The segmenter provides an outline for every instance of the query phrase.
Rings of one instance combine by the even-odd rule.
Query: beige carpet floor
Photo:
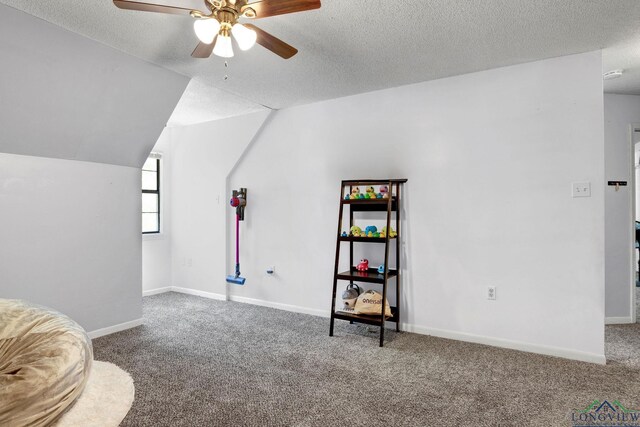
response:
[[[607,361],[611,365],[620,365],[627,366],[631,368],[640,368],[640,323],[628,325],[611,325],[606,327],[605,332],[605,340]],[[636,288],[636,307],[637,313],[636,318],[640,322],[640,288]]]
[[[607,351],[611,356],[610,362],[604,366],[407,333],[389,333],[389,340],[384,349],[378,349],[376,335],[366,328],[339,321],[334,338],[328,337],[328,319],[237,303],[217,301],[173,293],[144,298],[144,326],[94,340],[95,358],[115,363],[132,374],[136,385],[136,399],[122,426],[367,426],[570,426],[572,411],[586,407],[595,400],[617,400],[628,407],[640,410],[640,350],[638,325],[607,328]]]

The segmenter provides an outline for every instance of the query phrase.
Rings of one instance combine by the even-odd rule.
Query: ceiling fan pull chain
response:
[[[225,68],[226,69],[227,69],[229,65],[228,66],[228,61],[225,60],[224,64]],[[225,73],[224,80],[227,81],[228,79],[228,74]]]

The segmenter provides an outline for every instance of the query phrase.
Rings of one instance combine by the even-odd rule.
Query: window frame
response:
[[[141,194],[157,194],[157,222],[158,226],[157,231],[142,231],[142,235],[156,235],[161,234],[161,228],[162,230],[161,221],[161,180],[160,174],[161,172],[161,157],[151,156],[149,157],[156,161],[156,190],[146,190],[141,188]],[[144,212],[141,206],[141,215],[145,213],[156,213],[154,212]],[[142,168],[141,172],[145,170]],[[150,172],[155,172],[153,171],[147,171]]]

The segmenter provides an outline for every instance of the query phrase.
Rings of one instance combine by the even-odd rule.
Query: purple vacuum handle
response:
[[[240,215],[236,213],[236,260],[235,273],[236,277],[240,276],[239,254],[239,227]]]

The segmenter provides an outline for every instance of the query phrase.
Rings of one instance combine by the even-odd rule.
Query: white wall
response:
[[[146,234],[142,236],[142,291],[147,293],[172,286],[172,271],[171,248],[172,225],[171,214],[172,179],[171,128],[165,128],[152,151],[162,153],[161,168],[160,172],[161,178],[160,190],[161,216],[161,234]]]
[[[638,193],[640,192],[640,186],[636,184],[640,183],[640,132],[636,132],[634,129],[633,137],[634,151],[634,163],[633,170],[635,170],[635,209],[635,221],[640,221],[640,197]]]
[[[227,252],[225,229],[225,216],[228,210],[228,197],[226,183],[227,176],[261,127],[269,112],[261,112],[239,117],[185,127],[176,127],[171,129],[172,193],[172,285],[206,292],[225,295],[226,291],[225,277],[227,273],[225,267]]]
[[[140,170],[136,168],[93,163],[7,154],[0,154],[0,265],[0,298],[18,298],[51,307],[68,315],[90,332],[141,318],[141,271]]]
[[[188,78],[123,53],[6,6],[0,5],[0,154],[0,167],[0,297],[22,298],[56,308],[68,314],[91,332],[101,329],[112,330],[137,323],[141,316],[141,263],[140,169],[188,82]]]
[[[614,180],[629,181],[630,186],[622,187],[616,192],[614,187],[606,187],[605,192],[605,233],[606,317],[611,321],[626,322],[631,321],[632,312],[631,287],[631,269],[634,233],[631,215],[631,182],[633,178],[631,167],[630,124],[640,122],[640,96],[604,94],[605,143],[605,166],[606,180]]]
[[[323,313],[329,309],[340,179],[406,177],[405,219],[404,324],[410,330],[601,362],[604,358],[604,182],[603,102],[600,52],[595,52],[498,69],[281,110],[274,115],[230,178],[231,187],[247,186],[250,199],[242,236],[242,270],[248,284],[229,288],[232,295],[299,307]],[[571,182],[591,181],[592,198],[571,198]],[[200,230],[211,217],[189,217],[188,228]],[[497,286],[498,301],[488,301],[485,296],[487,285]],[[208,283],[223,280],[217,262]],[[267,277],[264,271],[267,265],[276,265],[276,277]],[[188,167],[202,169],[201,162]],[[195,178],[191,184],[204,188]]]
[[[190,80],[186,77],[141,60],[22,12],[0,4],[0,101],[0,152],[141,167]]]

